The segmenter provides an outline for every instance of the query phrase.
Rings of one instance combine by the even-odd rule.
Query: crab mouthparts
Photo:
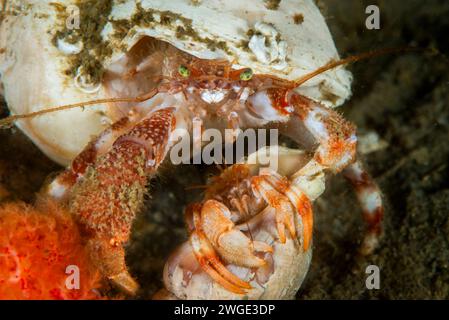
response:
[[[205,102],[209,104],[215,104],[219,103],[223,101],[225,97],[225,92],[222,90],[221,89],[217,90],[212,90],[208,89],[210,90],[203,90],[201,93],[201,99]]]

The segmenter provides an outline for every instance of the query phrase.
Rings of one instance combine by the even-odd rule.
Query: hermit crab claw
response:
[[[239,294],[245,293],[244,289],[252,289],[248,282],[243,281],[229,271],[224,265],[220,257],[224,260],[235,265],[249,268],[265,266],[265,261],[256,255],[257,252],[264,253],[273,253],[273,248],[264,242],[258,241],[253,241],[242,232],[236,228],[231,219],[231,213],[229,209],[221,203],[215,200],[208,200],[202,205],[196,205],[190,206],[187,215],[187,220],[192,219],[193,224],[188,222],[192,230],[190,240],[194,253],[202,267],[213,279],[232,292]]]

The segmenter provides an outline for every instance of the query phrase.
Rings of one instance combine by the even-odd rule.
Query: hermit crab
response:
[[[194,124],[199,122],[203,129],[238,130],[249,128],[276,128],[313,155],[295,174],[295,180],[299,185],[313,180],[324,172],[336,173],[345,170],[345,176],[355,185],[369,228],[362,247],[364,254],[374,249],[379,234],[383,210],[379,191],[359,163],[355,162],[357,139],[354,126],[332,109],[343,103],[350,95],[351,74],[340,66],[375,54],[368,54],[340,60],[329,31],[319,10],[312,0],[284,0],[269,4],[265,1],[198,1],[184,0],[162,1],[151,0],[131,1],[18,1],[7,1],[0,30],[0,69],[5,98],[13,116],[0,121],[3,126],[15,122],[50,158],[69,167],[42,191],[68,208],[77,219],[87,238],[92,257],[104,275],[129,292],[135,292],[137,286],[125,266],[123,245],[127,242],[134,217],[141,208],[148,180],[156,174],[159,166],[166,158],[169,162],[175,144],[179,139],[189,144]],[[292,223],[292,215],[274,209],[278,241],[285,243],[297,235]],[[312,237],[311,219],[301,222],[302,250],[309,251]],[[235,277],[221,267],[208,272],[223,284],[235,282]],[[302,195],[295,198],[295,207],[299,209],[310,202],[307,192],[299,191]],[[200,251],[207,249],[205,243],[199,243]],[[200,264],[206,270],[212,261]],[[79,25],[69,22],[78,19]]]
[[[292,299],[305,278],[310,263],[312,250],[306,233],[301,230],[310,228],[312,221],[312,210],[310,202],[319,197],[324,190],[324,172],[306,180],[299,178],[295,175],[311,158],[306,152],[274,146],[267,148],[261,148],[246,159],[224,170],[219,176],[213,177],[207,187],[203,201],[189,206],[186,210],[186,218],[190,233],[190,240],[177,249],[168,260],[164,272],[164,280],[166,288],[157,293],[155,299],[239,299],[243,296],[249,299]],[[289,237],[284,241],[279,237],[277,226],[279,214],[289,215],[288,231]],[[277,170],[262,166],[258,160],[264,158],[268,154],[275,154],[278,161]],[[220,274],[228,275],[224,280]]]

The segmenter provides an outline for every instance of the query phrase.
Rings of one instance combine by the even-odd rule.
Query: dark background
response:
[[[298,295],[298,299],[371,299],[449,299],[449,63],[447,56],[449,49],[449,1],[392,0],[386,1],[327,0],[318,2],[328,22],[336,44],[342,57],[378,48],[411,45],[433,49],[441,54],[397,54],[360,62],[350,68],[354,73],[353,96],[339,111],[356,124],[360,135],[375,131],[386,144],[385,148],[363,156],[366,165],[383,191],[386,209],[385,216],[385,232],[378,250],[371,256],[361,259],[356,259],[356,252],[363,235],[363,220],[353,192],[341,176],[329,177],[325,194],[315,204],[314,255],[310,271]],[[217,173],[213,168],[183,166],[164,170],[152,184],[152,191],[144,212],[135,223],[133,237],[128,249],[128,261],[132,271],[142,286],[141,297],[148,298],[161,284],[161,273],[166,256],[186,237],[182,216],[185,205],[201,196],[201,191],[186,188],[204,183],[208,175]],[[0,200],[20,200],[32,201],[35,193],[51,173],[61,169],[43,156],[17,129],[0,131]],[[365,7],[371,4],[378,4],[381,14],[381,30],[367,30],[365,26]],[[371,264],[379,265],[381,272],[381,286],[379,290],[367,290],[365,286],[365,267]],[[7,114],[4,108],[0,113]]]

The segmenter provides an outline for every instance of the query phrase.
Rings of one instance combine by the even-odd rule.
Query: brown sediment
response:
[[[106,24],[109,15],[112,9],[113,0],[97,1],[84,1],[80,0],[75,3],[79,7],[80,19],[79,29],[68,29],[65,23],[68,16],[64,6],[57,3],[51,3],[57,10],[57,15],[58,21],[63,27],[54,34],[53,43],[56,47],[58,40],[63,40],[71,44],[82,42],[83,48],[80,53],[73,55],[69,57],[69,67],[66,71],[66,74],[75,77],[80,67],[88,77],[91,83],[98,83],[102,77],[104,72],[104,68],[101,61],[112,54],[112,50],[109,45],[109,43],[104,41],[101,36],[101,32]]]
[[[303,23],[304,21],[304,17],[302,13],[297,13],[293,15],[293,19],[294,23],[298,25]]]
[[[281,0],[264,0],[265,4],[265,7],[270,10],[276,10],[278,9],[281,2]]]
[[[202,0],[192,0],[190,1],[191,5],[196,6],[197,6],[201,5]]]
[[[19,5],[9,4],[7,0],[3,0],[1,4],[0,21],[0,25],[7,16],[13,16],[26,15],[29,11],[32,5],[28,4],[23,4]]]
[[[113,27],[119,30],[113,35],[117,38],[122,39],[128,35],[128,31],[134,26],[147,27],[153,27],[159,24],[168,27],[172,27],[175,32],[176,37],[183,40],[189,38],[193,41],[205,43],[210,50],[215,51],[217,48],[230,54],[230,50],[225,41],[218,41],[205,37],[200,36],[197,31],[194,30],[192,20],[181,15],[170,11],[162,11],[154,9],[145,9],[139,4],[137,4],[137,12],[128,20],[122,20],[112,21]],[[156,21],[155,16],[160,15],[160,22]]]
[[[60,4],[54,4],[58,11],[57,16],[62,28],[56,32],[53,38],[53,43],[56,47],[58,40],[63,40],[71,44],[82,42],[83,48],[80,53],[73,55],[69,58],[69,67],[66,71],[67,76],[76,76],[81,68],[84,75],[86,75],[91,83],[98,83],[102,78],[104,71],[104,66],[102,61],[112,55],[113,49],[110,43],[101,37],[101,33],[107,23],[110,22],[114,29],[113,37],[119,41],[123,40],[127,36],[132,35],[133,27],[137,26],[147,28],[152,28],[158,25],[162,25],[168,28],[172,27],[175,32],[175,36],[179,39],[188,39],[206,44],[207,48],[214,51],[219,49],[229,54],[232,52],[224,41],[219,41],[206,37],[202,37],[193,28],[192,20],[170,11],[164,11],[153,9],[144,9],[139,2],[136,6],[136,12],[128,19],[112,20],[107,20],[114,4],[111,0],[98,2],[90,1],[82,1],[80,0],[76,3],[80,10],[80,28],[71,30],[66,27],[62,22],[67,19],[67,14],[64,7]],[[124,44],[123,51],[128,49]],[[156,16],[161,18],[157,21]]]

